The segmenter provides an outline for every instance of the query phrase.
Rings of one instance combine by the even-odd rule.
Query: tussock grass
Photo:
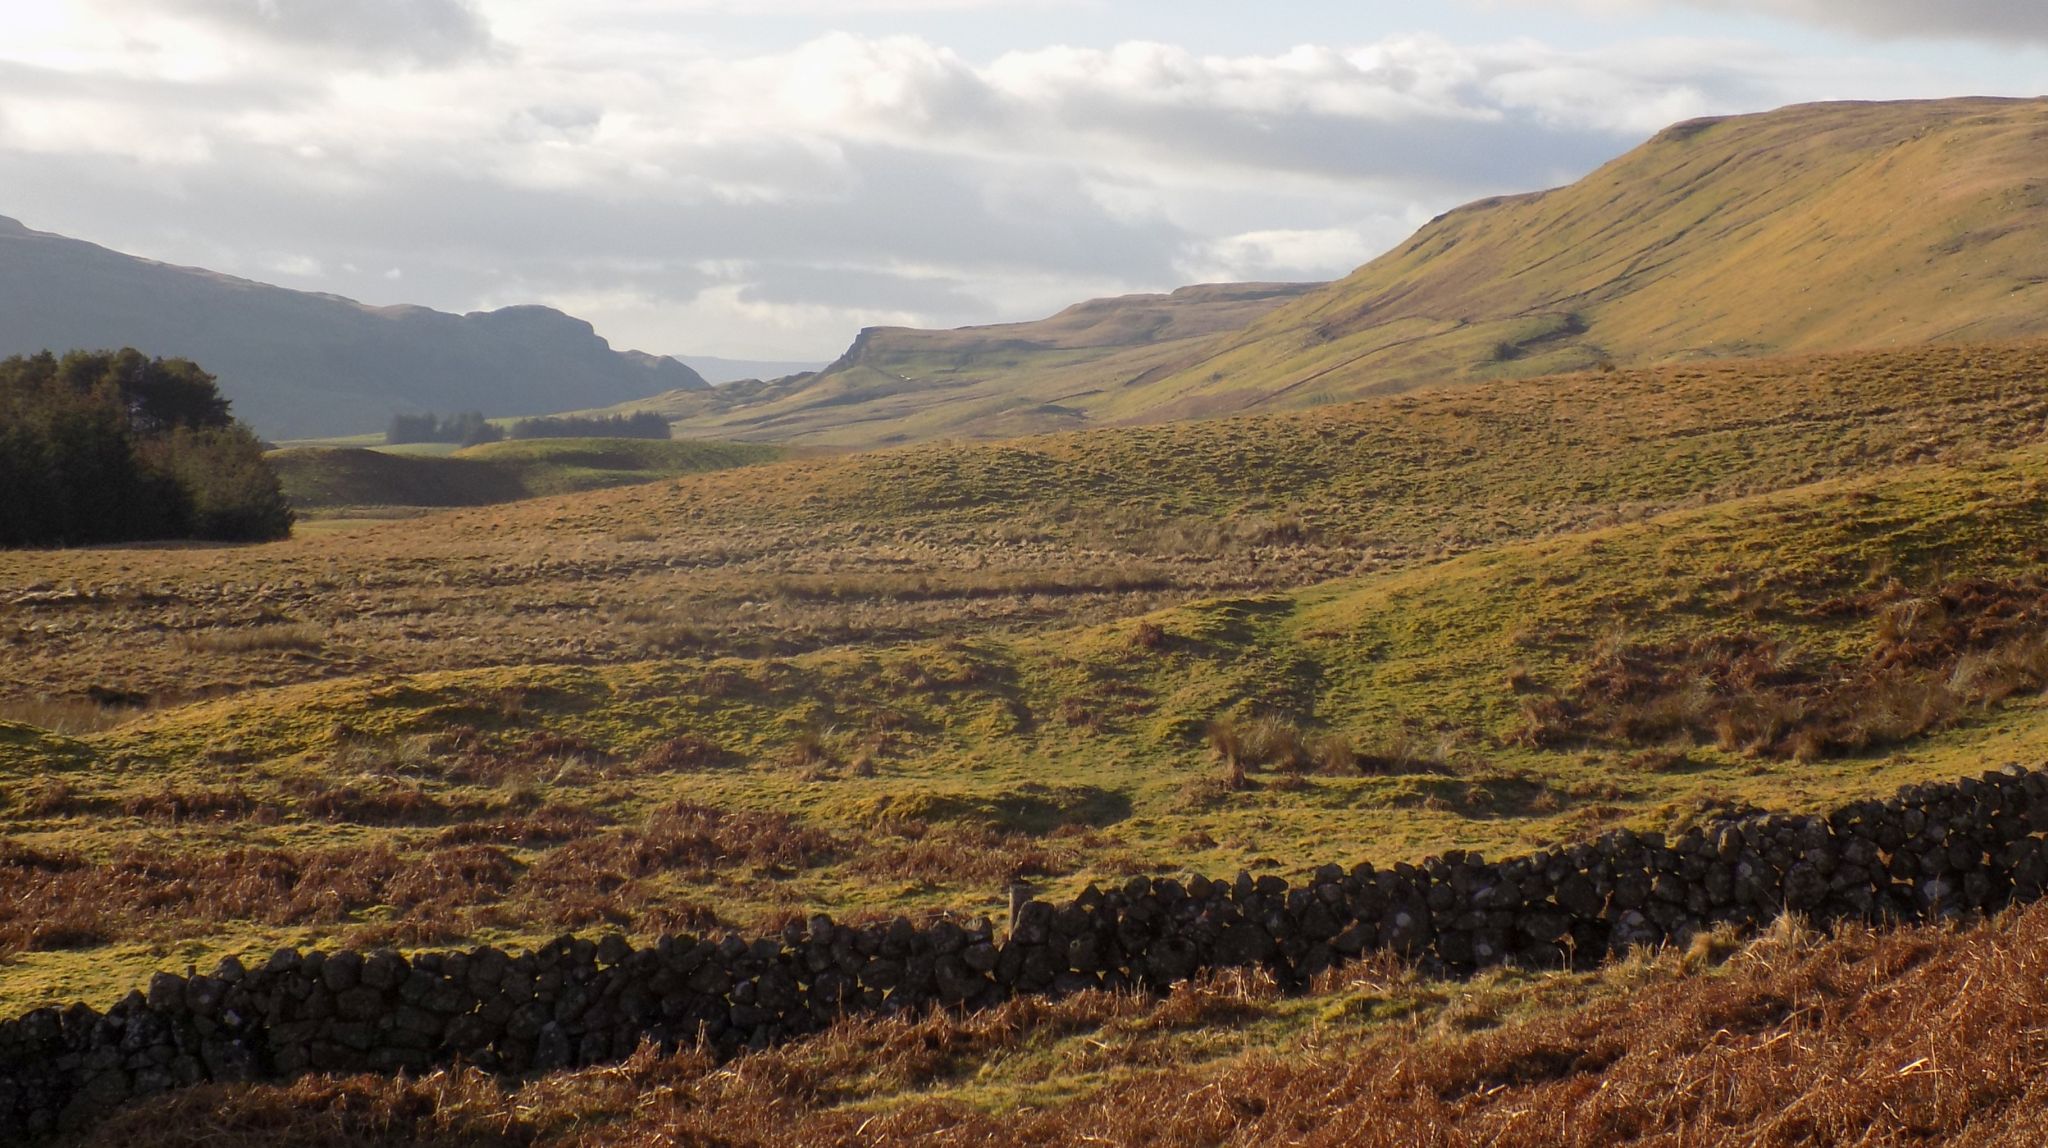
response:
[[[226,655],[234,655],[267,652],[316,652],[323,648],[326,637],[322,628],[311,624],[271,624],[246,628],[211,630],[189,633],[181,637],[180,643],[188,652]]]
[[[90,698],[35,695],[0,700],[0,721],[15,722],[72,736],[101,732],[114,728],[138,716],[138,707],[126,705],[110,705]]]

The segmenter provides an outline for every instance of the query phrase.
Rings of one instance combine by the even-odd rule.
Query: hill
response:
[[[456,315],[413,306],[373,307],[335,296],[294,291],[211,272],[140,259],[0,218],[0,354],[131,345],[156,355],[192,358],[215,374],[239,417],[267,436],[286,437],[355,432],[400,412],[482,409],[499,416],[546,414],[568,407],[600,406],[669,390],[708,389],[697,373],[676,359],[614,350],[587,323],[546,307],[525,306]]]
[[[1677,125],[1569,187],[1472,203],[1432,221],[1404,244],[1333,285],[1237,298],[1232,288],[1199,288],[1167,297],[1085,304],[1044,323],[951,332],[867,331],[838,363],[818,375],[724,392],[715,403],[685,397],[662,408],[694,433],[863,445],[950,436],[994,437],[1096,424],[1131,424],[1304,406],[1430,385],[1534,377],[1595,366],[2022,338],[2048,334],[2048,101],[1962,99],[1924,102],[1820,104]],[[1199,302],[1201,325],[1167,322],[1167,307]]]
[[[546,439],[492,443],[438,454],[406,453],[360,448],[296,447],[270,452],[268,458],[293,506],[303,511],[330,512],[366,508],[431,508],[487,505],[552,494],[652,481],[660,478],[759,463],[781,457],[782,449],[753,444],[625,439]]]
[[[1762,114],[1682,123],[1565,189],[1477,202],[1439,217],[1404,244],[1346,278],[1259,321],[1200,362],[1158,383],[1149,415],[1158,418],[1348,397],[1433,383],[1534,376],[1593,365],[2000,339],[2048,334],[2048,100],[1960,99],[1928,102],[1815,104]]]
[[[1137,295],[1081,302],[1046,320],[944,331],[867,328],[840,359],[816,373],[721,388],[711,395],[684,393],[620,409],[654,409],[675,419],[687,433],[731,438],[864,445],[951,436],[995,438],[1081,427],[1124,389],[1172,371],[1199,356],[1205,344],[1308,292],[1310,284],[1229,284],[1186,287],[1167,295]]]

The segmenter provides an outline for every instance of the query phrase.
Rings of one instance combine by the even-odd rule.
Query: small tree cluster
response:
[[[188,360],[149,358],[130,347],[115,351],[73,351],[60,358],[48,352],[0,361],[0,546],[67,545],[182,537],[218,540],[259,540],[287,536],[294,518],[254,433],[231,417],[213,377]]]
[[[393,416],[386,433],[386,442],[390,445],[413,443],[453,443],[469,446],[500,441],[505,435],[500,428],[486,420],[481,412],[472,411],[442,416],[431,413],[414,415],[398,414]]]
[[[571,438],[633,438],[666,440],[671,437],[670,423],[660,415],[650,412],[641,412],[628,416],[560,416],[524,419],[513,424],[509,436],[514,439]]]

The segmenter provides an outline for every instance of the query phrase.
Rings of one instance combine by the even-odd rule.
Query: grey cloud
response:
[[[778,264],[749,268],[750,281],[739,294],[742,301],[776,304],[812,304],[844,308],[854,301],[867,308],[926,314],[941,314],[961,320],[992,317],[996,313],[990,301],[967,292],[958,280],[910,276],[884,271],[811,266],[796,264]]]
[[[990,286],[1011,276],[1058,281],[1170,283],[1187,235],[1157,220],[1120,220],[1093,203],[1070,181],[1037,181],[1026,201],[1008,200],[989,189],[1024,182],[1027,176],[991,165],[868,147],[848,153],[854,176],[846,195],[815,201],[678,203],[658,196],[597,202],[571,191],[501,186],[449,169],[399,171],[358,196],[306,196],[306,179],[277,153],[222,151],[216,162],[166,183],[134,180],[132,167],[115,157],[84,154],[7,156],[0,208],[32,225],[102,240],[93,228],[66,223],[82,200],[99,216],[169,223],[142,245],[149,253],[176,246],[179,260],[222,266],[193,236],[216,237],[224,249],[305,254],[330,270],[327,289],[375,300],[403,299],[461,311],[480,299],[535,298],[609,290],[637,292],[681,309],[712,285],[735,285],[747,302],[913,313],[940,324],[996,318],[1005,306]],[[405,269],[398,285],[381,278],[391,266]],[[261,279],[262,266],[229,268]]]
[[[298,74],[274,82],[265,103],[288,110],[249,132],[236,120],[234,88],[0,72],[0,211],[44,228],[261,278],[273,267],[317,268],[295,282],[378,301],[413,301],[450,309],[529,298],[606,300],[649,330],[698,306],[773,329],[777,310],[817,326],[878,312],[940,325],[1008,318],[1095,292],[1173,287],[1194,267],[1320,268],[1314,237],[1325,232],[1348,253],[1467,197],[1564,182],[1646,136],[1672,92],[1676,118],[1787,102],[1757,61],[1574,55],[1525,44],[1474,51],[1431,42],[1290,58],[1211,59],[1146,45],[1132,53],[1027,53],[981,68],[921,41],[835,37],[778,57],[585,71],[537,65],[514,54],[447,76],[390,78],[447,101],[448,116],[369,122]],[[486,34],[468,6],[372,0],[364,9],[456,13],[453,41],[407,26],[334,30],[287,0],[169,0],[260,34],[390,54],[389,41],[472,43]],[[9,92],[33,115],[35,96],[65,91],[128,110],[114,142],[67,150],[45,135],[9,150]],[[158,125],[191,133],[204,144],[140,177],[119,146]]]
[[[470,0],[156,0],[151,10],[181,15],[291,48],[344,57],[371,64],[441,64],[478,55],[491,47],[491,34],[483,16]]]
[[[1884,38],[1941,37],[1996,40],[2007,39],[2048,42],[2048,5],[2039,0],[1684,0],[1696,7],[1724,10],[1744,10]]]

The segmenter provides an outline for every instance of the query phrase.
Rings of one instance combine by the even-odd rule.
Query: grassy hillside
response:
[[[996,910],[1015,872],[1062,891],[1162,868],[1228,873],[1414,857],[1448,847],[1517,848],[1628,824],[1669,828],[1728,805],[1815,808],[1900,783],[2044,756],[2048,513],[2048,376],[2038,344],[1615,372],[1214,423],[808,459],[394,523],[263,547],[151,551],[147,575],[122,550],[0,557],[0,641],[29,652],[0,702],[6,864],[0,864],[0,1003],[117,995],[148,969],[283,944],[527,942],[567,929],[769,926],[815,907],[846,911]]]
[[[1139,387],[1200,357],[1208,343],[1303,295],[1313,285],[1233,284],[1183,288],[1168,295],[1140,295],[1083,302],[1043,321],[939,331],[881,327],[864,331],[845,356],[816,374],[710,392],[679,391],[648,402],[624,403],[616,410],[658,410],[694,435],[862,446],[953,436],[990,439],[1079,427],[1125,388]]]
[[[1681,123],[1567,188],[1472,203],[1433,221],[1404,244],[1340,281],[1291,298],[1192,312],[1182,302],[1217,298],[1218,287],[1133,309],[1123,300],[1086,304],[1044,323],[951,332],[871,331],[824,374],[667,401],[661,409],[696,434],[864,445],[946,437],[981,437],[1303,407],[1438,384],[1536,377],[1592,367],[2037,337],[2048,334],[2042,270],[2048,242],[2048,101],[1964,99],[1926,102],[1806,105],[1758,115]],[[1165,320],[1168,313],[1204,315],[1198,329]]]
[[[165,550],[140,569],[124,550],[1,555],[0,638],[35,647],[0,686],[0,701],[87,700],[91,686],[163,701],[348,674],[575,661],[615,662],[675,653],[760,654],[1038,629],[1122,618],[1203,596],[1291,589],[1495,545],[1638,519],[1655,512],[1927,460],[1958,459],[2035,441],[2048,417],[2048,346],[2022,343],[1601,373],[1175,426],[1102,430],[994,444],[932,444],[864,454],[798,458],[591,493],[440,514],[425,522],[353,527],[261,548]]]
[[[1538,375],[1593,365],[2010,338],[2043,334],[2043,253],[2048,241],[2048,101],[1969,100],[1798,106],[1766,114],[1682,123],[1567,188],[1467,205],[1433,222],[1402,246],[1340,281],[1256,322],[1230,344],[1154,387],[1151,418],[1298,403],[1320,396],[1353,396],[1441,382]]]
[[[544,495],[596,489],[769,461],[783,453],[774,447],[732,443],[622,439],[542,439],[494,443],[444,452],[335,447],[293,447],[273,452],[268,456],[293,504],[302,510],[325,511],[359,508],[482,506]]]

